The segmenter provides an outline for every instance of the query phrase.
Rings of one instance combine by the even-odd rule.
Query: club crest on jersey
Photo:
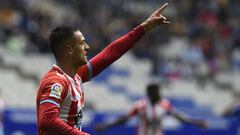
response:
[[[58,83],[56,83],[52,85],[51,88],[50,96],[53,97],[60,99],[61,94],[62,90],[62,86]]]

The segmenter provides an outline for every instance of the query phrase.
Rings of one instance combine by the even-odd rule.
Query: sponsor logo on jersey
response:
[[[60,99],[61,94],[62,90],[62,86],[58,83],[56,83],[52,85],[51,88],[50,96],[53,97]]]

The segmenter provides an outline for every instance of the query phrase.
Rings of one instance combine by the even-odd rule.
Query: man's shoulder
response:
[[[170,101],[168,99],[164,98],[160,100],[159,105],[164,108],[168,110],[171,110],[172,109],[172,105]]]
[[[171,103],[169,99],[165,98],[162,98],[160,101],[160,103]]]
[[[147,102],[148,102],[146,98],[144,98],[137,100],[135,103],[135,107],[142,108],[142,107],[146,107],[147,106]]]
[[[55,83],[66,84],[67,82],[67,80],[65,76],[63,76],[65,75],[53,70],[49,70],[43,77],[40,82],[40,85],[49,84]]]

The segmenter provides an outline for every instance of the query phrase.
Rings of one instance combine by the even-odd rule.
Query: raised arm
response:
[[[90,80],[101,72],[111,64],[118,59],[135,45],[136,42],[139,41],[144,34],[157,26],[165,24],[169,24],[170,22],[162,15],[161,14],[168,4],[166,3],[152,14],[151,16],[137,27],[130,32],[115,41],[109,45],[102,51],[97,55],[89,61],[89,63],[78,70],[78,74],[82,77],[83,82]]]
[[[164,24],[170,24],[170,20],[169,22],[166,17],[161,14],[168,5],[168,3],[166,3],[157,10],[145,21],[141,24],[141,25],[144,29],[146,32],[151,30],[155,28],[156,26]]]

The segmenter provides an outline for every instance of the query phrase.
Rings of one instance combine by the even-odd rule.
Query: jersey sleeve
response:
[[[64,99],[67,94],[67,92],[68,88],[67,83],[65,83],[63,79],[57,78],[50,78],[44,82],[41,86],[40,101],[39,105],[46,103],[50,103],[56,105],[58,107],[60,107]]]
[[[91,80],[92,76],[92,65],[89,61],[86,65],[82,66],[78,69],[77,74],[81,77],[82,81],[82,82],[86,82]]]
[[[133,116],[137,115],[140,111],[146,107],[145,105],[146,105],[144,101],[140,100],[141,101],[137,101],[133,106],[131,110],[129,111],[128,116]]]
[[[47,102],[41,105],[40,104],[39,113],[40,124],[39,127],[44,133],[49,134],[66,135],[90,135],[84,132],[79,131],[79,130],[72,127],[68,125],[63,121],[59,118],[59,108],[53,104]]]
[[[39,126],[40,130],[46,134],[51,134],[66,135],[64,134],[73,135],[87,135],[87,134],[76,129],[66,124],[63,120],[59,118],[60,108],[63,101],[68,91],[68,87],[66,82],[64,82],[64,79],[56,78],[49,78],[40,86],[41,90],[40,96],[39,107],[39,123],[38,128]]]
[[[136,42],[141,39],[141,38],[145,33],[144,29],[140,26],[137,27],[125,35],[116,40],[109,45],[103,50],[89,61],[88,64],[85,65],[79,68],[77,73],[81,76],[83,82],[89,81],[90,80],[101,72],[115,61],[118,59],[135,45]]]
[[[170,113],[172,112],[173,108],[171,102],[167,99],[163,99],[161,102],[160,106],[161,104],[161,108],[162,106],[165,110],[166,109],[167,112]]]

